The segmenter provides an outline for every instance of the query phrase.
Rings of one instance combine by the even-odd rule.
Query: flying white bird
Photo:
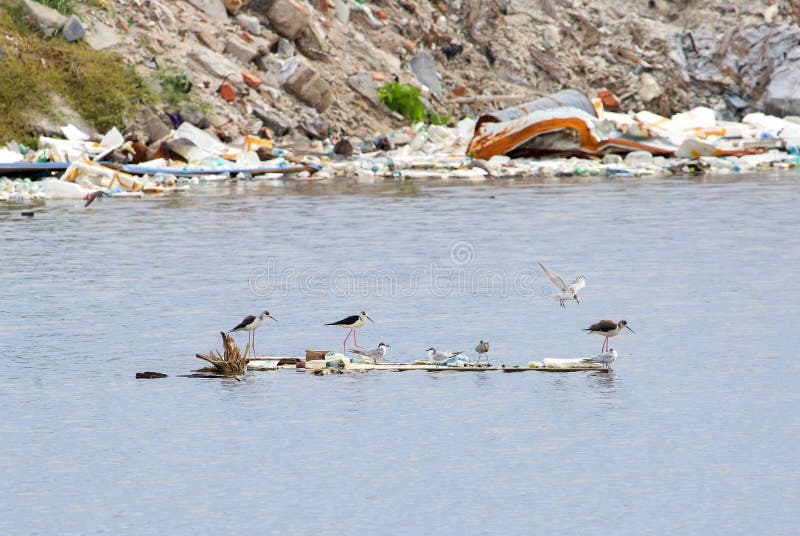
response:
[[[586,280],[584,276],[580,275],[568,286],[563,278],[540,262],[538,263],[551,281],[561,292],[552,296],[555,299],[559,300],[561,307],[566,308],[565,301],[573,300],[580,304],[578,292],[586,286]]]
[[[615,348],[610,348],[608,351],[597,355],[593,357],[581,359],[582,362],[589,363],[598,363],[602,364],[605,369],[611,369],[611,365],[613,364],[617,357],[617,353]]]
[[[367,358],[372,359],[373,363],[377,363],[378,360],[382,360],[385,356],[387,352],[388,345],[381,342],[376,348],[368,350],[356,348],[351,348],[350,352],[361,356]]]

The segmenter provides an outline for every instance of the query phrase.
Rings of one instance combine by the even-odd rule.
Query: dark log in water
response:
[[[140,372],[136,373],[136,379],[150,379],[165,378],[169,375],[157,372],[147,371],[145,372]]]

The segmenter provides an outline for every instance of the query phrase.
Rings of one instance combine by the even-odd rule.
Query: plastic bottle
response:
[[[634,151],[625,156],[625,164],[631,168],[643,168],[653,166],[653,158],[652,154],[646,151]]]

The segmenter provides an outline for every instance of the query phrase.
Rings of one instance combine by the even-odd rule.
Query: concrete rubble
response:
[[[431,111],[456,117],[476,116],[506,104],[489,96],[519,96],[519,103],[572,87],[593,96],[604,89],[619,97],[619,111],[647,109],[665,116],[701,105],[715,110],[723,119],[736,119],[751,111],[780,115],[795,114],[800,107],[794,94],[800,13],[793,3],[742,0],[689,3],[640,0],[622,8],[612,2],[532,0],[404,0],[399,2],[339,0],[205,0],[179,1],[111,0],[107,10],[80,3],[76,14],[91,47],[116,50],[146,78],[164,70],[187,73],[193,81],[191,97],[204,103],[232,133],[245,134],[254,130],[247,104],[265,104],[295,123],[309,118],[304,106],[321,109],[335,131],[373,138],[404,126],[404,121],[373,102],[372,91],[352,91],[351,76],[372,72],[386,82],[396,79],[419,86]],[[61,32],[67,19],[32,0],[19,0],[34,13],[37,25],[50,34]],[[221,99],[216,90],[228,76],[237,93],[248,93],[240,70],[247,69],[264,82],[245,101]],[[320,79],[309,87],[284,86],[284,63],[297,59]]]
[[[641,1],[622,8],[611,2],[532,0],[403,0],[398,2],[338,0],[198,0],[176,1],[115,0],[107,11],[82,4],[70,19],[31,0],[19,0],[42,33],[83,40],[91,47],[116,50],[145,79],[161,73],[182,73],[191,81],[190,97],[204,106],[202,115],[183,107],[146,110],[130,125],[119,125],[128,153],[117,147],[110,154],[125,165],[135,165],[130,157],[160,162],[159,169],[186,167],[256,169],[266,164],[316,166],[285,178],[320,181],[349,175],[360,180],[436,178],[476,179],[533,175],[660,175],[687,171],[733,173],[767,166],[790,167],[796,164],[800,107],[800,8],[797,4],[714,0],[703,3]],[[96,156],[83,140],[47,138],[32,150],[9,145],[0,152],[0,165],[40,162],[71,163]],[[449,126],[414,124],[379,102],[377,90],[391,80],[418,87],[427,112],[449,118]],[[229,148],[233,162],[218,154],[201,159],[175,135],[184,120]],[[591,107],[528,110],[525,105],[568,88],[582,92]],[[1,200],[52,197],[40,183],[5,179]],[[354,156],[333,153],[333,146],[346,139]],[[269,144],[247,151],[245,141],[258,135]],[[177,176],[173,186],[191,186],[197,177]],[[578,136],[569,143],[554,132],[559,129]],[[248,173],[221,173],[220,178],[251,177]]]

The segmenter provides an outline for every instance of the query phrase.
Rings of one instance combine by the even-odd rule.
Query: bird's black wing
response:
[[[602,320],[596,323],[587,328],[591,331],[606,332],[614,330],[618,326],[615,322],[611,320]]]
[[[359,315],[351,315],[339,321],[332,323],[328,323],[324,325],[349,325],[353,324],[359,319]]]
[[[236,331],[242,329],[252,323],[256,318],[254,315],[249,315],[246,317],[234,328],[230,331]]]

